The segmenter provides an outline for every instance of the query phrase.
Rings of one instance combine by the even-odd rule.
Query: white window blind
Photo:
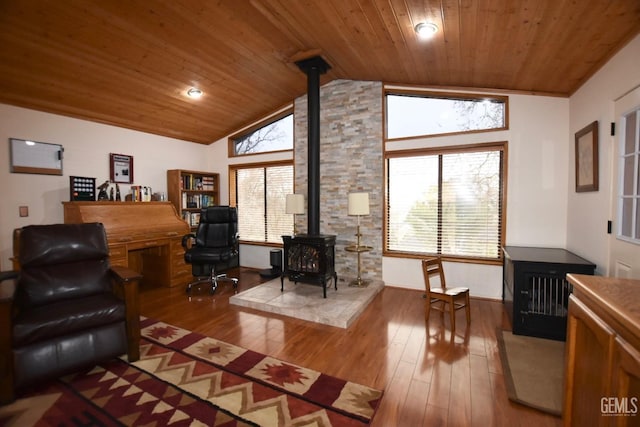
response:
[[[387,249],[394,251],[429,253],[437,253],[438,199],[438,156],[424,156],[393,158],[388,160],[388,240]]]
[[[460,150],[455,152],[431,153],[387,158],[387,251],[475,258],[499,259],[502,234],[502,150],[492,147],[487,149]]]
[[[237,197],[238,219],[238,232],[241,240],[256,241],[265,241],[265,201],[264,194],[265,182],[264,171],[261,167],[255,169],[241,169],[237,171]]]
[[[235,169],[235,197],[238,210],[238,228],[241,241],[277,243],[282,243],[282,235],[291,233],[293,226],[293,216],[285,213],[285,202],[286,194],[293,193],[293,165],[275,165],[274,166],[242,167]]]
[[[286,214],[285,207],[286,195],[293,193],[293,166],[280,166],[278,167],[271,167],[266,169],[267,180],[266,183],[267,205],[266,215],[267,219],[266,224],[267,242],[275,242],[282,243],[282,235],[287,235],[291,234],[293,227],[293,215]]]

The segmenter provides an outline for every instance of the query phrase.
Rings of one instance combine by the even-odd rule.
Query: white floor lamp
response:
[[[357,278],[349,284],[349,286],[364,287],[368,285],[368,281],[363,280],[361,276],[361,253],[370,251],[373,247],[361,245],[360,221],[360,217],[364,215],[369,215],[369,193],[363,192],[351,193],[348,196],[348,215],[353,216],[357,216],[357,232],[356,234],[357,240],[355,245],[346,246],[345,250],[357,253]]]

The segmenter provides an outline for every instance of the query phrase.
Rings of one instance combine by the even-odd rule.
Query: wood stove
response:
[[[335,271],[335,236],[329,235],[304,235],[287,236],[283,236],[284,248],[284,268],[281,277],[281,291],[284,291],[284,278],[287,277],[296,283],[302,282],[321,285],[323,290],[323,297],[326,298],[326,290],[332,278],[337,291],[337,274]]]

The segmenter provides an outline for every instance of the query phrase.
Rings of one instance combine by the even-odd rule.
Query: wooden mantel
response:
[[[143,284],[151,286],[174,286],[188,283],[191,278],[191,270],[184,260],[184,250],[181,245],[182,237],[190,232],[189,226],[177,214],[173,205],[169,202],[133,202],[89,201],[87,202],[64,202],[64,223],[77,223],[100,222],[105,226],[112,264],[126,266],[143,274]]]

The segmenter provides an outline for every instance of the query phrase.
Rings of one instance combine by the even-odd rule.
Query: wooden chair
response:
[[[432,308],[440,311],[443,316],[445,311],[449,311],[452,335],[455,331],[455,312],[460,309],[465,308],[466,314],[467,326],[470,322],[470,314],[469,289],[464,287],[447,288],[444,274],[440,257],[423,259],[422,263],[426,292],[425,308],[426,312],[425,318],[428,323],[430,312]],[[430,280],[435,275],[439,276],[440,283],[438,287],[432,287]]]

